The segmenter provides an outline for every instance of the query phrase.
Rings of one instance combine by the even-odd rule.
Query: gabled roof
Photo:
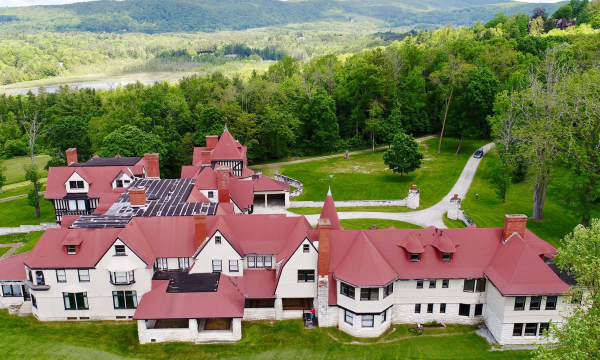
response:
[[[230,277],[236,285],[237,284],[239,289],[246,298],[251,299],[268,299],[275,298],[275,290],[277,282],[275,275],[275,270],[259,269],[255,270],[245,270],[243,276],[237,277]]]
[[[24,253],[8,257],[0,260],[0,281],[13,281],[26,280],[27,278],[26,270],[24,264],[25,260],[28,256],[30,252],[24,252]]]
[[[211,201],[203,194],[203,193],[198,190],[194,188],[190,193],[189,198],[185,201],[188,203],[207,203]]]
[[[337,210],[335,206],[333,198],[331,194],[331,189],[329,189],[329,192],[325,200],[323,208],[319,219],[329,219],[331,224],[330,230],[341,230],[342,228],[338,217]]]
[[[64,167],[50,167],[48,174],[48,180],[44,199],[61,199],[68,195],[65,184],[68,180],[75,172],[81,176],[89,185],[88,197],[95,198],[100,198],[103,202],[103,198],[112,194],[122,194],[127,188],[117,188],[113,189],[112,182],[122,171],[129,176],[133,176],[130,170],[125,167],[88,167],[82,168],[66,166]]]
[[[256,173],[254,171],[247,167],[243,167],[242,170],[242,172],[240,178],[247,178],[252,176]]]
[[[564,294],[570,287],[562,281],[555,274],[526,242],[517,235],[513,235],[505,244],[501,244],[499,248],[491,262],[490,266],[485,270],[485,274],[503,295],[544,294]]]
[[[247,209],[249,205],[253,205],[254,195],[254,185],[252,181],[239,180],[230,176],[230,184],[229,182],[231,200],[242,210]]]
[[[217,183],[217,176],[214,170],[210,167],[203,167],[201,172],[198,176],[195,181],[195,188],[202,190],[213,190],[218,188]]]
[[[398,246],[400,246],[410,253],[419,253],[419,254],[424,252],[424,249],[422,245],[414,233],[411,232],[406,235],[403,240],[398,243]]]
[[[442,230],[439,234],[440,235],[436,234],[435,238],[431,245],[436,248],[441,252],[446,253],[452,253],[456,252],[456,248],[457,244],[448,236],[446,232]]]
[[[134,314],[134,319],[179,319],[202,318],[239,318],[243,317],[245,299],[242,294],[229,278],[225,275],[221,274],[219,279],[217,291],[205,292],[167,292],[170,283],[167,281],[155,287],[143,296]]]
[[[194,147],[193,153],[193,157],[192,164],[195,166],[199,166],[203,165],[201,159],[201,152],[203,151],[207,151],[207,147]],[[203,164],[206,165],[211,165],[209,164]]]
[[[290,191],[290,185],[282,181],[275,180],[263,175],[259,175],[257,180],[254,180],[254,192],[267,191]]]
[[[241,146],[239,149],[236,142],[230,132],[226,130],[221,136],[214,150],[212,151],[211,160],[243,160],[244,158],[241,152]]]
[[[369,239],[363,231],[357,234],[344,256],[342,260],[333,270],[335,278],[356,286],[380,286],[385,285],[395,280],[398,276],[396,272],[388,263],[375,246]]]
[[[140,157],[111,157],[97,157],[95,156],[86,162],[80,163],[73,163],[68,166],[71,167],[114,167],[133,166],[137,165],[144,158]]]
[[[192,179],[197,177],[201,170],[201,166],[182,166],[181,174],[181,178],[184,179]]]

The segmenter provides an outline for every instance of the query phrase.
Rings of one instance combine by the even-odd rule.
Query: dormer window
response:
[[[69,185],[70,189],[84,189],[84,181],[79,181],[79,180],[77,181],[69,181]]]
[[[123,180],[116,180],[116,184],[115,184],[117,188],[121,188],[124,187]]]
[[[66,245],[66,248],[67,254],[76,254],[76,246],[74,245]]]
[[[410,261],[413,262],[419,262],[420,260],[420,253],[411,253],[411,256]]]
[[[452,253],[443,253],[442,256],[442,261],[445,262],[450,262],[452,258]]]
[[[126,254],[125,249],[125,245],[115,245],[115,255],[118,256],[125,256]]]

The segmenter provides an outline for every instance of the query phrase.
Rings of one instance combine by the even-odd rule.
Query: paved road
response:
[[[28,194],[20,194],[22,195],[17,195],[4,198],[2,198],[1,197],[0,202],[4,202],[14,200],[28,197]],[[37,193],[40,195],[46,194],[45,193],[45,191],[41,191]],[[39,199],[42,200],[44,199]]]
[[[471,157],[465,166],[459,178],[451,190],[441,201],[429,208],[412,212],[391,213],[375,212],[338,212],[339,219],[361,219],[365,218],[382,219],[403,221],[424,227],[433,226],[440,228],[446,228],[443,221],[443,218],[447,212],[450,201],[454,194],[458,194],[459,198],[464,199],[471,184],[481,160]],[[314,225],[318,222],[319,215],[305,215],[309,222]],[[483,148],[486,154],[495,144],[491,143],[484,146]]]
[[[317,157],[288,161],[257,165],[249,166],[249,168],[277,168],[284,165],[288,165],[292,164],[309,162],[338,157],[343,157],[344,153],[339,154],[335,154]],[[419,143],[430,139],[438,137],[438,135],[431,135],[415,139]],[[364,150],[361,150],[349,152],[349,155],[353,155],[358,154],[372,152],[372,149],[368,149]],[[375,148],[376,151],[388,149],[388,146],[384,146]]]

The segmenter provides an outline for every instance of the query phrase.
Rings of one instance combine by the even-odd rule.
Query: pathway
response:
[[[481,160],[471,157],[465,166],[459,178],[449,193],[439,202],[431,207],[419,211],[395,213],[371,212],[338,212],[339,219],[362,219],[366,218],[394,220],[407,222],[418,225],[423,227],[434,226],[438,228],[446,228],[442,219],[446,214],[450,201],[454,194],[458,194],[459,198],[464,199],[471,184]],[[320,215],[305,215],[311,224],[316,225]],[[493,147],[494,143],[489,143],[483,147],[485,154]],[[288,216],[293,214],[288,212]]]
[[[272,163],[249,166],[249,168],[277,168],[281,166],[286,165],[315,161],[327,159],[344,156],[344,153],[339,153],[337,154],[328,155],[324,156],[314,157],[303,159]],[[414,139],[419,143],[424,141],[438,137],[438,135],[432,135]],[[349,155],[354,155],[364,153],[372,152],[372,149],[368,149],[364,150],[360,150],[349,152]],[[383,150],[388,149],[388,145],[375,148],[375,151]]]
[[[24,244],[21,242],[17,242],[19,243],[4,244],[0,244],[0,248],[10,247],[12,249],[10,249],[2,256],[0,256],[0,259],[6,258],[11,256]]]
[[[15,200],[28,197],[28,194],[19,194],[21,195],[17,195],[4,198],[0,198],[0,202],[3,202]],[[45,191],[39,191],[38,194],[41,195],[45,194]]]

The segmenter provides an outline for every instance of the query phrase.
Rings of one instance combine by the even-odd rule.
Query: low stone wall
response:
[[[461,220],[467,226],[475,225],[476,226],[474,222],[468,217],[462,208],[460,208],[458,214],[458,220]]]
[[[335,201],[336,208],[347,207],[361,207],[365,206],[374,207],[397,206],[407,206],[407,199],[403,199],[399,200],[361,200],[339,201]],[[290,204],[290,208],[301,208],[305,207],[314,208],[322,208],[324,204],[324,201],[291,201]]]
[[[450,204],[447,213],[447,217],[452,220],[459,220],[463,222],[467,226],[475,225],[475,223],[469,218],[461,207],[461,199],[456,196],[450,200]]]
[[[276,320],[276,312],[275,308],[246,308],[244,310],[243,321],[269,320]]]
[[[274,176],[275,180],[286,182],[288,184],[296,188],[296,190],[290,192],[290,198],[296,197],[302,194],[303,192],[303,183],[297,180],[277,173],[275,173]]]
[[[44,231],[50,228],[60,228],[60,224],[54,223],[42,223],[39,225],[22,225],[19,227],[0,227],[0,235],[16,234],[23,233],[27,233],[37,231]]]

